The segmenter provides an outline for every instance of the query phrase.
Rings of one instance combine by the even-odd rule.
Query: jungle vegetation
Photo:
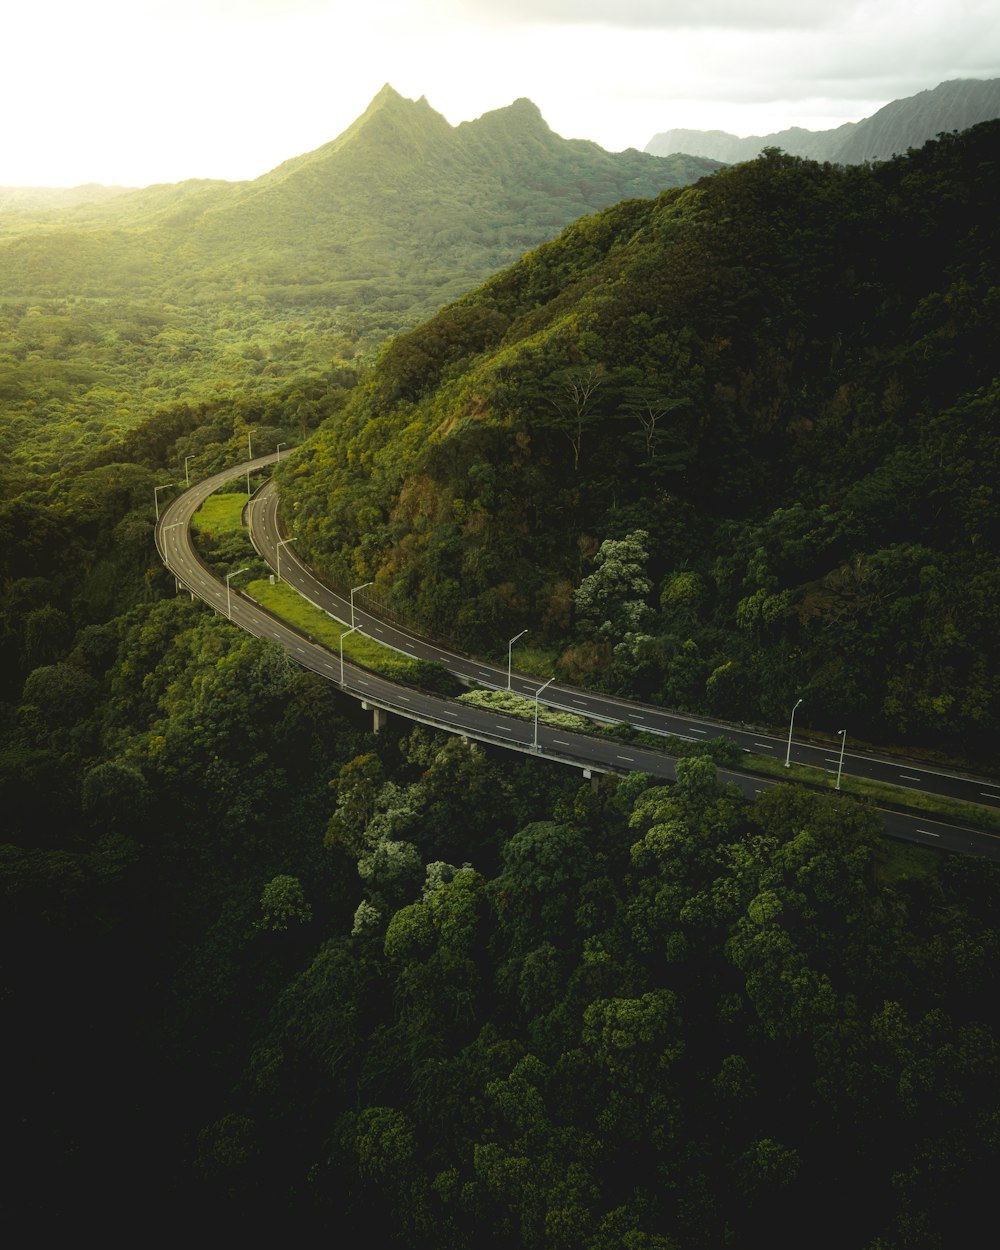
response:
[[[606,621],[657,640],[667,609],[698,655],[741,635],[713,621],[742,578],[766,594],[746,636],[773,660],[788,617],[766,606],[811,568],[819,601],[832,602],[825,564],[883,534],[832,620],[864,647],[907,647],[918,611],[936,631],[951,595],[953,631],[932,654],[983,654],[995,574],[990,377],[985,373],[996,223],[982,214],[991,149],[973,135],[856,179],[857,232],[873,231],[867,293],[837,287],[817,206],[847,175],[774,156],[688,192],[594,217],[387,350],[370,378],[349,369],[308,329],[268,384],[252,385],[199,331],[221,324],[206,293],[203,323],[177,305],[171,332],[192,336],[164,374],[189,389],[168,396],[155,381],[120,423],[80,432],[80,386],[56,367],[98,340],[60,338],[77,272],[53,242],[51,290],[17,315],[15,338],[48,309],[56,318],[19,363],[36,362],[2,403],[17,432],[0,499],[0,1015],[6,1063],[5,1214],[39,1240],[95,1235],[112,1245],[152,1230],[177,1238],[355,1240],[408,1250],[713,1250],[717,1247],[948,1250],[988,1227],[1000,1140],[997,1024],[1000,885],[994,864],[889,843],[870,805],[784,786],[751,804],[719,782],[710,758],[683,759],[671,788],[640,775],[583,785],[572,769],[495,754],[397,722],[376,736],[355,703],[176,589],[153,548],[154,488],[240,462],[248,438],[269,449],[324,423],[281,482],[322,554],[320,489],[368,508],[374,544],[326,554],[383,568],[389,512],[411,519],[388,590],[434,625],[484,639],[534,610],[513,598],[509,617],[485,614],[491,516],[516,519],[513,558],[532,534],[553,645],[585,656],[611,647],[613,681],[645,681]],[[856,356],[857,389],[822,406],[797,361],[823,354],[805,318],[798,350],[744,363],[753,376],[733,400],[717,359],[704,354],[701,296],[675,306],[691,319],[691,359],[711,367],[703,444],[677,430],[686,392],[608,416],[615,358],[578,359],[577,302],[619,293],[622,344],[641,336],[630,283],[609,278],[627,253],[644,269],[651,353],[670,362],[677,312],[655,312],[674,282],[656,241],[661,220],[732,308],[727,352],[743,353],[742,315],[799,219],[824,283],[868,317],[869,332],[837,347]],[[151,356],[121,333],[100,364],[142,396]],[[559,307],[571,328],[552,401],[522,408],[519,396],[550,384],[531,352],[556,354]],[[905,238],[922,237],[941,270],[940,294],[913,299],[926,265],[902,263]],[[471,592],[466,616],[435,615],[446,558]],[[345,452],[368,455],[369,486],[331,467],[338,420]],[[758,304],[760,341],[790,341],[781,301]],[[699,233],[750,231],[715,264]],[[756,692],[751,650],[735,656],[732,690]],[[772,291],[802,301],[789,258]],[[790,387],[814,426],[787,430]],[[874,261],[898,244],[898,291]],[[775,232],[767,264],[752,261],[767,219]],[[390,434],[397,440],[401,492],[389,490]],[[884,230],[865,206],[890,187]],[[917,570],[912,595],[892,592],[897,570]],[[509,372],[493,362],[510,317]],[[769,441],[763,395],[773,384],[777,399]],[[409,565],[423,553],[426,606]],[[825,513],[805,488],[830,481]],[[63,376],[61,411],[43,394]],[[929,521],[916,504],[929,490],[937,511]],[[226,559],[224,526],[210,556]]]
[[[884,164],[836,168],[770,150],[760,158],[648,200],[631,200],[586,218],[388,346],[339,420],[326,423],[280,477],[286,519],[310,560],[340,584],[371,579],[396,614],[469,650],[501,650],[523,628],[549,649],[562,677],[724,717],[782,725],[799,696],[806,725],[996,765],[1000,725],[1000,684],[994,626],[1000,607],[997,356],[1000,315],[997,123],[986,123]]]

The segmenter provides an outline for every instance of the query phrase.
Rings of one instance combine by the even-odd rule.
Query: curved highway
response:
[[[250,633],[279,643],[294,661],[328,679],[368,707],[377,708],[475,740],[578,767],[587,775],[606,772],[644,771],[669,781],[676,777],[672,758],[652,748],[602,739],[469,706],[394,683],[347,662],[277,618],[240,591],[219,580],[197,556],[190,534],[190,520],[207,497],[228,481],[276,462],[271,454],[220,472],[192,487],[163,508],[156,527],[157,551],[179,584]],[[776,752],[784,759],[786,740],[551,683],[540,700],[548,706],[615,723],[627,721],[638,729],[693,738],[726,734],[748,750]],[[277,494],[270,482],[255,495],[248,510],[251,539],[262,557],[305,597],[343,623],[351,623],[351,602],[320,583],[294,553],[290,540],[281,537],[277,522]],[[391,626],[363,611],[354,603],[354,622],[372,637],[409,655],[439,662],[464,680],[507,689],[507,670],[479,660],[454,655],[414,635]],[[938,848],[1000,860],[1000,836],[909,813],[885,811],[886,831],[891,835]],[[974,802],[1000,804],[1000,786],[980,780],[845,752],[842,771],[886,778],[900,785],[899,771],[913,773],[913,788],[967,797],[976,786]],[[836,769],[833,748],[793,742],[792,759]],[[720,780],[735,782],[750,798],[780,781],[719,769]],[[519,693],[533,698],[541,685],[536,679],[511,673],[511,687]]]

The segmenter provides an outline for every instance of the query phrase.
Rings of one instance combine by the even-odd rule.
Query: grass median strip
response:
[[[231,493],[210,495],[194,515],[191,522],[193,530],[216,539],[244,530],[242,522],[242,512],[249,497],[244,491]]]
[[[509,691],[472,690],[458,696],[458,701],[477,707],[504,713],[527,720],[533,720],[535,715],[535,700]],[[585,732],[594,732],[594,722],[575,714],[552,711],[539,702],[538,709],[538,719],[540,723]]]
[[[340,653],[342,636],[344,658],[394,681],[442,693],[449,693],[452,686],[462,687],[443,667],[433,662],[411,658],[381,644],[358,630],[352,631],[319,608],[312,604],[286,583],[259,579],[246,586],[246,593],[264,607],[320,644]]]

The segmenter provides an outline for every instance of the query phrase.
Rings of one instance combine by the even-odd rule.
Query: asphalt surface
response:
[[[160,556],[179,584],[251,634],[278,642],[295,661],[328,679],[364,704],[485,743],[579,767],[585,775],[640,770],[669,781],[675,777],[673,758],[652,748],[602,739],[477,708],[392,683],[308,639],[213,574],[197,556],[190,535],[190,520],[205,499],[225,483],[273,464],[277,457],[271,454],[207,478],[161,508],[156,534]],[[638,729],[695,740],[719,736],[731,737],[742,749],[784,760],[789,753],[788,737],[691,716],[552,683],[545,685],[516,671],[516,642],[511,646],[512,668],[449,652],[364,610],[364,590],[356,587],[353,601],[322,584],[294,553],[294,537],[278,530],[277,493],[269,482],[255,496],[247,510],[251,539],[259,554],[283,580],[332,617],[405,654],[440,663],[462,680],[501,690],[509,688],[546,706],[613,723],[626,722]],[[915,807],[922,790],[1000,809],[1000,782],[850,751],[848,737],[841,760],[840,745],[809,743],[792,733],[790,760],[848,775],[872,777],[912,789]],[[912,813],[883,810],[887,834],[933,847],[1000,861],[1000,836]],[[719,769],[720,780],[735,782],[750,798],[782,780]]]

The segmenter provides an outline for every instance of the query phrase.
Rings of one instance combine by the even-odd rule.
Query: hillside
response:
[[[1000,123],[988,123],[881,166],[838,168],[775,153],[649,201],[632,201],[585,219],[389,347],[341,421],[328,424],[282,476],[287,518],[302,551],[344,585],[370,580],[401,616],[470,648],[502,648],[522,628],[548,647],[562,675],[725,716],[784,723],[797,695],[809,724],[866,737],[992,757],[1000,718],[994,622],[1000,602],[996,356],[1000,259],[995,155]]]
[[[454,128],[424,101],[408,101],[386,86],[345,133],[316,151],[295,158],[251,183],[198,180],[111,193],[96,187],[63,193],[7,195],[0,207],[0,447],[13,462],[40,469],[67,460],[71,440],[79,458],[165,404],[217,399],[220,390],[262,401],[300,377],[315,382],[332,363],[352,358],[454,299],[587,211],[691,181],[717,166],[697,158],[607,153],[593,143],[563,140],[549,129],[533,104],[525,100]]]
[[[871,160],[883,160],[917,147],[940,134],[964,130],[978,123],[1000,117],[1000,79],[983,80],[952,80],[908,98],[892,101],[870,117],[829,130],[813,132],[798,126],[764,136],[739,137],[720,130],[707,131],[675,129],[655,134],[643,150],[653,154],[691,152],[730,164],[754,158],[767,147],[778,147],[787,153],[821,161],[855,164]]]

